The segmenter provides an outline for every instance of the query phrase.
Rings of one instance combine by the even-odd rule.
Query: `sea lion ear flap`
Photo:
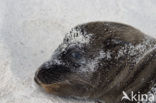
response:
[[[152,48],[154,49],[148,51],[143,57],[141,57],[136,66],[134,69],[134,74],[132,74],[136,76],[135,81],[136,84],[139,84],[134,87],[136,88],[140,88],[140,93],[141,91],[143,92],[147,92],[147,89],[148,91],[151,87],[152,86],[156,83],[156,48]],[[141,87],[144,86],[143,88],[138,87],[141,86]]]

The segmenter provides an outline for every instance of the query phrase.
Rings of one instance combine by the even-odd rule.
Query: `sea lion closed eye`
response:
[[[125,100],[127,99],[122,100],[123,93],[127,93],[127,96],[129,96],[131,92],[143,94],[148,92],[155,83],[156,79],[156,40],[153,38],[146,35],[140,31],[131,26],[119,23],[109,22],[92,22],[80,25],[79,25],[74,28],[68,33],[66,35],[63,42],[55,51],[51,59],[43,64],[37,71],[35,77],[35,81],[48,92],[58,96],[67,97],[72,97],[82,99],[87,99],[103,101],[107,103],[137,103],[137,101]]]

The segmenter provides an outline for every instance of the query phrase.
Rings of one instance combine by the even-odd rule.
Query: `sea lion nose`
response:
[[[36,77],[35,82],[36,80],[38,84],[39,83],[38,80],[42,83],[45,84],[49,84],[57,82],[61,80],[61,76],[63,76],[65,74],[70,72],[69,68],[66,67],[61,65],[52,65],[47,68],[46,66],[41,66],[36,74],[35,79]]]

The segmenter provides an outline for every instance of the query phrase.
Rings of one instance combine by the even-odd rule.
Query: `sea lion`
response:
[[[142,94],[147,93],[155,83],[156,79],[156,39],[148,36],[131,26],[124,24],[112,22],[89,22],[91,23],[82,24],[75,27],[68,33],[66,35],[64,39],[62,44],[56,49],[51,59],[40,66],[35,75],[35,81],[48,92],[58,96],[65,97],[72,97],[81,99],[96,100],[101,102],[105,101],[107,103],[135,103],[138,101],[132,101],[122,98],[124,92],[124,96],[130,96],[131,92]]]

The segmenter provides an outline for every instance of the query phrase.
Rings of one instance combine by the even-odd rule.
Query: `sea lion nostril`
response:
[[[66,67],[61,65],[52,65],[50,68],[46,69],[46,67],[39,68],[41,69],[38,71],[37,77],[42,83],[46,84],[50,84],[61,80],[61,77],[65,75],[65,74],[70,72],[69,68]]]

